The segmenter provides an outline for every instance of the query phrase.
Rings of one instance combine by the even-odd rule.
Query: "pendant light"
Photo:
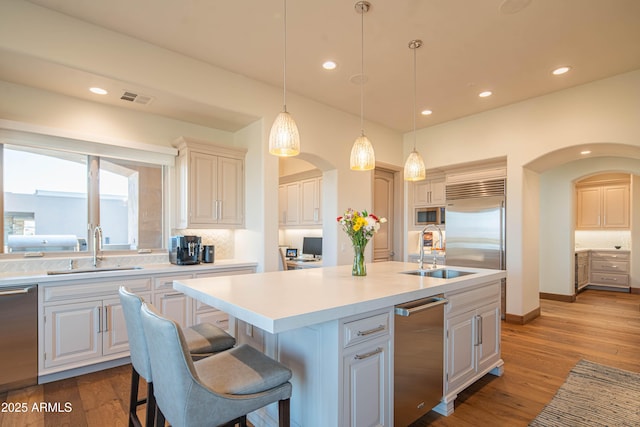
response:
[[[375,156],[372,144],[366,136],[364,132],[364,91],[363,87],[365,78],[364,75],[364,15],[370,8],[370,3],[366,1],[358,1],[355,5],[355,10],[361,14],[361,63],[360,86],[361,118],[360,122],[361,126],[361,135],[355,141],[351,150],[350,163],[351,170],[365,171],[374,169],[375,165]]]
[[[284,157],[297,156],[300,151],[300,139],[297,126],[292,116],[287,112],[286,105],[286,43],[287,39],[286,26],[286,19],[287,13],[286,0],[284,0],[284,42],[283,101],[283,111],[279,113],[274,122],[271,129],[269,139],[269,153],[277,156]]]
[[[413,72],[414,81],[413,114],[413,138],[414,142],[413,149],[406,161],[404,168],[404,181],[417,181],[424,180],[426,177],[425,165],[423,160],[416,148],[416,98],[417,86],[416,79],[417,81],[416,62],[416,50],[422,46],[422,40],[413,40],[408,44],[409,48],[413,50],[413,55],[414,59],[413,63],[414,67]]]

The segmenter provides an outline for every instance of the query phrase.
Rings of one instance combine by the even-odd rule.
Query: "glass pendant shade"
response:
[[[292,116],[285,110],[279,113],[274,122],[271,129],[269,139],[269,153],[277,156],[286,157],[299,155],[300,149],[300,139],[297,126]]]
[[[375,156],[373,146],[367,137],[363,134],[356,139],[351,150],[350,163],[350,167],[352,170],[363,171],[375,169]]]
[[[404,181],[417,181],[424,180],[426,177],[425,165],[421,155],[414,149],[410,154],[404,166]]]

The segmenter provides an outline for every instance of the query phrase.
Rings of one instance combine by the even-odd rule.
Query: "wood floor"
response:
[[[627,370],[640,372],[640,295],[615,292],[587,290],[579,295],[575,303],[541,300],[541,316],[525,326],[502,323],[502,353],[505,364],[503,377],[487,375],[460,395],[457,400],[454,414],[446,418],[431,411],[414,426],[526,426],[553,396],[565,379],[569,371],[581,358]],[[27,403],[26,413],[0,412],[0,427],[121,426],[127,426],[126,414],[130,373],[130,365],[105,371],[1,394],[2,410],[8,410],[10,403]],[[33,410],[33,404],[48,403],[50,411],[59,403],[59,412]],[[71,406],[70,412],[64,412],[67,401]],[[143,407],[139,412],[143,419]]]

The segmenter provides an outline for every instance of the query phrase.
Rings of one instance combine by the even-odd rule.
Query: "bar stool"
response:
[[[174,321],[162,317],[151,305],[143,303],[141,310],[143,324],[154,381],[154,392],[158,407],[157,425],[164,425],[165,417],[171,425],[184,427],[227,426],[237,421],[246,426],[246,414],[272,403],[279,402],[279,427],[290,427],[291,370],[248,345],[243,345],[198,361],[193,361],[189,355],[187,344],[181,329]]]
[[[156,404],[154,396],[150,362],[140,314],[140,308],[143,302],[141,298],[123,286],[119,288],[120,299],[123,309],[129,342],[132,370],[129,406],[129,427],[142,427],[136,412],[138,406],[147,403],[146,414],[146,426],[152,426],[155,419]],[[200,359],[231,348],[235,345],[235,339],[221,329],[209,323],[202,323],[189,328],[185,328],[184,333],[188,350],[193,359]],[[138,400],[139,377],[144,378],[147,383],[147,399]]]

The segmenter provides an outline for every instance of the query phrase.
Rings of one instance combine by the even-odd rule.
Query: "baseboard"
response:
[[[506,313],[504,319],[506,323],[511,323],[523,325],[528,323],[540,316],[540,306],[532,311],[524,315],[517,315]]]
[[[632,287],[630,289],[630,293],[635,294],[640,294],[640,288],[636,288]]]
[[[557,294],[540,292],[539,295],[540,299],[552,300],[566,302],[575,302],[576,298],[576,295],[571,295]]]

